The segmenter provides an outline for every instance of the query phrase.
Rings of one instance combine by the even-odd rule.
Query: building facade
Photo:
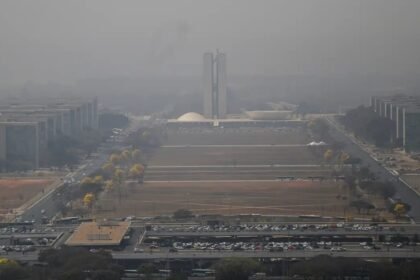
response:
[[[217,52],[215,56],[213,53],[205,53],[203,57],[203,98],[204,116],[209,119],[222,119],[226,118],[227,110],[227,85],[226,62],[226,54]]]
[[[72,99],[28,99],[17,101],[2,101],[0,108],[0,161],[13,165],[13,163],[20,164],[24,163],[30,168],[38,168],[44,162],[49,143],[53,142],[61,135],[76,137],[80,135],[85,129],[96,129],[98,125],[97,106],[97,99],[90,100],[79,98]]]
[[[375,96],[371,97],[371,109],[380,116],[392,120],[395,127],[395,133],[394,138],[396,142],[401,143],[405,150],[409,152],[420,152],[420,96],[415,96],[398,95],[394,96]]]

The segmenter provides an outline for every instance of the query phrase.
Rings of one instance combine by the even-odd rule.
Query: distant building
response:
[[[38,168],[43,160],[49,143],[55,141],[59,135],[77,136],[85,129],[91,128],[96,129],[98,125],[97,102],[96,98],[87,100],[82,98],[52,98],[48,99],[40,98],[35,99],[9,100],[2,100],[0,107],[0,161],[9,163],[14,162],[25,163],[30,168]]]
[[[226,54],[217,52],[215,56],[213,53],[205,53],[203,57],[203,105],[204,117],[208,119],[222,119],[226,118],[227,110],[227,88],[226,59]]]
[[[371,109],[380,116],[392,120],[395,125],[395,139],[403,146],[406,151],[420,152],[420,96],[415,96],[397,95],[395,96],[375,96],[371,97]]]

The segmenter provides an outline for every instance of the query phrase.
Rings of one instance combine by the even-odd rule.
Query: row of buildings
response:
[[[420,151],[420,96],[415,96],[397,95],[395,96],[375,96],[371,97],[371,107],[373,111],[382,117],[392,120],[395,125],[395,134],[394,139],[402,145],[406,151],[413,151],[417,152]]]
[[[97,99],[87,99],[79,98],[45,99],[39,98],[37,99],[30,99],[6,101],[0,102],[0,161],[9,163],[18,162],[27,164],[31,168],[38,168],[49,144],[55,140],[61,135],[76,137],[85,129],[89,128],[96,129],[98,125],[98,111]]]

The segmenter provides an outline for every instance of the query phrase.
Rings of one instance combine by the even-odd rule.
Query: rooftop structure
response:
[[[89,222],[83,223],[79,226],[65,243],[66,245],[71,246],[116,246],[120,245],[130,226],[130,222],[111,222]]]
[[[184,114],[177,119],[178,121],[183,122],[195,122],[206,121],[206,118],[200,114],[194,112],[191,112]]]

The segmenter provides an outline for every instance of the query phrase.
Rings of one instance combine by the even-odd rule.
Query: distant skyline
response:
[[[396,0],[270,0],[259,1],[237,0],[215,0],[211,1],[183,0],[172,1],[154,0],[143,1],[131,0],[120,1],[98,0],[81,1],[39,0],[1,0],[0,5],[0,84],[15,84],[22,85],[29,81],[40,83],[66,83],[71,84],[84,79],[104,79],[116,77],[160,77],[201,76],[202,53],[219,48],[229,56],[229,75],[307,76],[338,77],[372,75],[387,75],[400,77],[404,80],[420,76],[420,20],[418,16],[420,1]]]

